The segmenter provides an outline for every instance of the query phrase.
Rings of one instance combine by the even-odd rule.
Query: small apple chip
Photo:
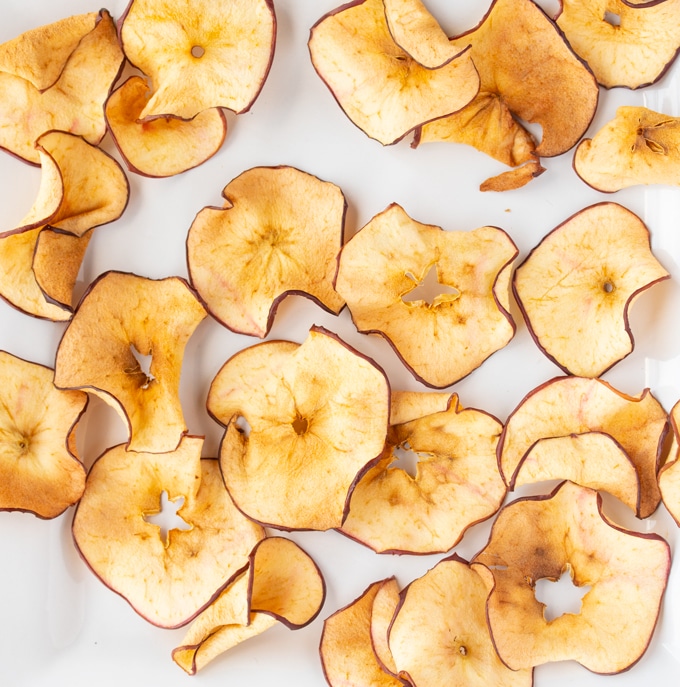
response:
[[[665,506],[680,528],[680,401],[675,403],[670,412],[670,422],[672,430],[672,441],[667,461],[661,469],[658,478],[661,495]]]

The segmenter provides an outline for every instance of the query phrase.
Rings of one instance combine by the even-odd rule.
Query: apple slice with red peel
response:
[[[389,646],[389,631],[395,614],[400,602],[400,588],[396,578],[392,577],[383,581],[374,597],[371,614],[370,633],[370,639],[376,657],[381,667],[389,674],[396,676],[397,670]]]
[[[668,455],[667,461],[661,469],[658,476],[659,486],[664,505],[680,528],[680,408],[680,402],[676,402],[670,412],[670,422],[672,430],[672,440]]]

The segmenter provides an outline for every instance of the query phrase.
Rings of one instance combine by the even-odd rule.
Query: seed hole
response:
[[[614,290],[614,285],[611,281],[606,281],[603,285],[603,290],[607,293],[612,293]]]
[[[130,374],[138,374],[142,376],[140,385],[142,389],[146,389],[156,380],[150,370],[152,362],[152,354],[143,354],[132,344],[130,344],[130,350],[137,363],[137,366],[127,371]]]
[[[301,416],[299,416],[292,422],[292,426],[297,435],[303,436],[307,432],[309,424],[307,419]]]
[[[182,496],[174,500],[169,499],[167,491],[163,490],[161,494],[160,499],[160,509],[157,513],[144,514],[144,521],[159,527],[161,539],[167,548],[169,541],[168,539],[170,531],[175,529],[184,531],[192,529],[192,526],[183,519],[177,512],[184,505],[184,497]]]
[[[191,48],[191,55],[195,58],[199,58],[203,57],[205,53],[205,49],[202,46],[196,45]]]
[[[604,21],[612,26],[616,27],[620,26],[621,19],[619,15],[613,12],[606,11],[604,15]]]
[[[578,586],[574,584],[570,565],[556,581],[545,578],[538,580],[535,585],[535,596],[538,601],[545,605],[544,612],[545,619],[549,622],[567,613],[576,615],[580,613],[582,604],[582,599],[589,590],[590,586]]]
[[[235,421],[235,426],[245,437],[249,437],[252,429],[247,419],[243,416],[238,416]]]

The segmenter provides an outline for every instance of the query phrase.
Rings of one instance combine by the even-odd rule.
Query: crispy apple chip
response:
[[[513,289],[529,330],[540,349],[566,372],[576,375],[598,377],[633,351],[634,343],[628,316],[630,306],[643,291],[671,276],[652,254],[648,229],[636,214],[615,203],[598,203],[582,210],[568,219],[547,235],[516,270],[513,279]]]
[[[397,669],[389,647],[389,631],[395,614],[400,602],[400,588],[396,578],[392,577],[383,581],[375,594],[371,611],[370,626],[370,639],[376,659],[381,667],[388,673],[396,676]]]
[[[221,107],[240,113],[248,110],[258,95],[269,73],[275,45],[276,23],[273,3],[269,0],[250,0],[246,2],[215,3],[209,0],[195,0],[191,3],[181,0],[132,0],[124,14],[120,31],[122,45],[128,60],[152,80],[152,95],[139,114],[140,119],[170,115],[190,120],[204,110]]]
[[[551,661],[574,660],[596,673],[611,674],[626,670],[639,660],[647,648],[656,624],[670,569],[670,549],[665,540],[656,534],[631,532],[609,522],[601,512],[601,498],[596,491],[564,481],[549,497],[533,497],[517,500],[504,507],[494,524],[489,541],[473,561],[487,566],[493,575],[493,587],[487,603],[487,616],[495,647],[504,663],[513,670],[523,670]],[[536,583],[542,579],[556,581],[569,569],[575,586],[590,588],[583,597],[580,613],[565,613],[551,620],[546,619],[543,605],[535,596]]]
[[[473,99],[479,89],[479,76],[465,45],[456,50],[457,55],[435,70],[423,66],[396,43],[389,30],[383,0],[356,0],[326,14],[311,29],[309,47],[313,66],[350,120],[370,137],[385,145],[394,143],[425,122],[458,111]],[[422,36],[420,31],[410,44],[419,43]]]
[[[258,522],[282,529],[305,529],[324,530],[339,527],[347,513],[349,496],[360,473],[380,456],[385,441],[389,410],[388,383],[381,369],[325,329],[313,327],[303,344],[281,341],[266,342],[243,350],[227,361],[211,384],[207,404],[210,414],[226,428],[220,455],[225,483],[238,507]]]
[[[355,324],[361,332],[378,333],[388,340],[404,363],[419,380],[431,387],[442,388],[450,385],[469,374],[493,353],[506,345],[514,335],[514,323],[509,313],[509,282],[512,264],[517,254],[517,247],[505,232],[495,227],[485,227],[470,231],[445,231],[439,227],[423,224],[411,219],[399,205],[393,204],[376,216],[346,243],[340,254],[336,289],[346,301]],[[428,293],[428,279],[435,274],[437,283],[434,295]]]
[[[344,301],[334,288],[338,254],[342,245],[346,205],[342,191],[335,185],[292,167],[253,167],[237,177],[223,189],[224,208],[207,207],[200,211],[190,227],[187,242],[187,256],[190,279],[210,313],[227,327],[237,332],[264,338],[269,331],[280,301],[288,294],[304,294],[335,315],[343,308]]]
[[[670,412],[669,416],[672,433],[672,439],[667,461],[661,469],[658,478],[661,495],[665,506],[679,527],[680,525],[680,412],[680,402],[676,402]]]
[[[23,360],[4,351],[0,351],[0,510],[17,510],[30,512],[44,519],[55,518],[79,500],[85,487],[85,469],[78,457],[75,442],[75,428],[87,404],[87,396],[83,392],[57,390],[53,383],[53,370],[38,364]]]
[[[183,279],[176,277],[154,280],[127,273],[106,272],[93,283],[79,304],[59,344],[56,361],[55,384],[61,388],[80,388],[99,396],[117,410],[130,429],[129,450],[159,453],[174,450],[187,430],[179,397],[179,384],[184,348],[190,336],[207,314]],[[142,368],[148,361],[148,371]]]

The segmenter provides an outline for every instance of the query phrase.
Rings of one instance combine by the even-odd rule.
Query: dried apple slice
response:
[[[344,301],[334,288],[333,283],[337,270],[337,258],[343,239],[346,202],[342,191],[335,185],[292,167],[253,167],[237,177],[223,189],[224,208],[207,207],[200,211],[190,227],[187,242],[187,258],[191,282],[213,316],[233,331],[264,338],[270,330],[279,302],[289,294],[303,294],[336,315],[344,305]]]
[[[642,292],[670,276],[652,253],[648,228],[637,215],[616,203],[598,203],[582,210],[568,219],[547,235],[516,270],[513,279],[513,289],[531,334],[541,350],[566,372],[576,375],[598,377],[633,351],[634,344],[628,314],[632,304]]]
[[[370,638],[376,658],[381,667],[388,673],[396,676],[397,670],[389,646],[389,631],[395,614],[400,602],[400,588],[396,578],[392,577],[383,581],[374,597],[371,614],[370,631]]]
[[[52,369],[19,358],[0,350],[0,510],[18,510],[30,512],[41,518],[50,519],[58,516],[81,498],[85,485],[85,469],[78,457],[75,441],[76,426],[87,405],[87,395],[79,391],[59,391],[54,386]]]
[[[55,384],[61,388],[80,388],[99,396],[117,410],[130,429],[129,450],[160,453],[174,450],[187,430],[179,397],[179,382],[184,348],[190,336],[207,314],[183,279],[176,277],[154,280],[127,273],[106,272],[93,283],[79,304],[59,344],[56,360]],[[148,373],[140,364],[143,356],[151,356]]]
[[[349,496],[360,472],[368,467],[381,453],[385,440],[389,410],[389,385],[382,370],[327,330],[314,326],[303,344],[281,341],[267,342],[245,349],[228,360],[213,380],[208,396],[207,407],[212,416],[226,428],[220,454],[225,483],[238,507],[260,523],[283,529],[303,529],[326,530],[340,526],[347,512]],[[238,428],[245,419],[248,429]]]
[[[615,117],[594,134],[593,139],[584,139],[575,150],[573,165],[576,172],[583,181],[599,191],[611,193],[636,185],[662,184],[680,186],[680,117],[674,117],[642,107],[622,106],[617,109]]]
[[[251,0],[247,2],[216,3],[209,0],[196,0],[189,5],[183,0],[132,0],[123,16],[120,32],[123,48],[129,61],[151,79],[153,93],[139,115],[140,119],[170,115],[190,120],[204,110],[221,107],[240,113],[248,110],[258,95],[269,73],[275,47],[276,23],[273,3],[269,0]]]
[[[680,451],[679,447],[680,439],[680,402],[676,402],[669,414],[672,431],[672,441],[667,461],[661,469],[658,476],[659,486],[664,505],[680,527]]]
[[[389,30],[383,0],[355,0],[326,14],[311,29],[309,48],[313,66],[350,120],[370,137],[385,145],[394,143],[425,122],[457,111],[472,100],[479,89],[479,77],[465,45],[457,50],[458,55],[437,69],[429,69],[421,65],[395,42]]]
[[[442,388],[451,385],[471,372],[492,354],[507,344],[514,335],[514,324],[509,313],[509,281],[512,264],[517,254],[517,247],[505,232],[495,227],[485,227],[470,231],[448,231],[412,220],[399,205],[393,204],[376,216],[346,243],[340,254],[336,289],[346,301],[355,324],[361,332],[381,334],[391,344],[404,363],[419,380],[431,387]],[[439,289],[433,298],[416,298],[414,292],[435,271]]]
[[[601,511],[601,498],[596,491],[564,481],[549,497],[531,497],[512,502],[501,511],[493,526],[489,542],[473,561],[486,565],[493,575],[493,587],[487,602],[487,616],[495,647],[504,663],[514,670],[523,670],[551,661],[574,660],[596,673],[609,674],[624,671],[638,661],[648,647],[658,616],[670,569],[670,549],[665,540],[656,534],[632,532],[610,523]],[[567,570],[571,570],[573,582],[577,587],[591,587],[583,597],[580,613],[566,613],[549,621],[544,615],[544,605],[535,598],[535,584],[542,579],[557,580]]]

